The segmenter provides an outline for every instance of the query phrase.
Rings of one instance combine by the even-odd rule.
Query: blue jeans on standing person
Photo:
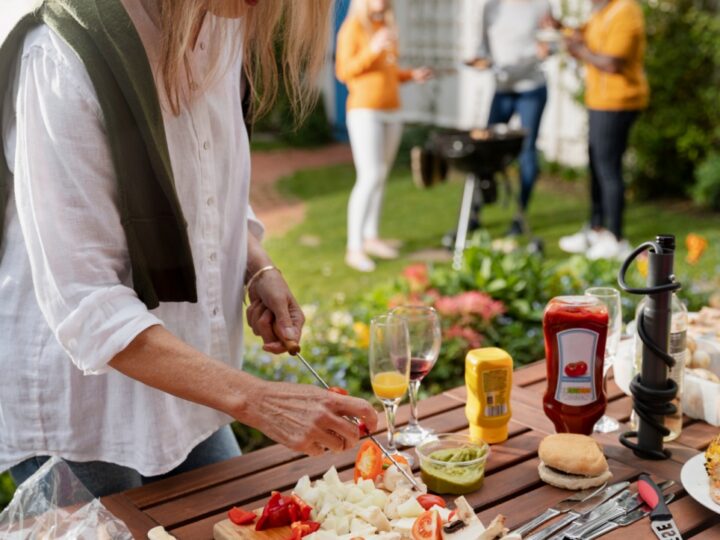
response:
[[[492,101],[488,121],[488,125],[508,123],[513,115],[517,113],[519,115],[522,127],[527,132],[519,159],[521,184],[520,199],[520,206],[523,211],[527,209],[535,182],[539,172],[539,166],[536,145],[541,119],[547,99],[547,89],[545,85],[533,90],[525,92],[516,92],[496,91]]]
[[[165,474],[146,478],[134,469],[116,464],[99,461],[83,462],[66,461],[72,471],[95,498],[102,497],[144,485],[204,466],[223,461],[241,455],[240,449],[231,427],[228,425],[221,428],[204,441],[198,444],[189,454],[185,461],[172,470]],[[20,485],[39,469],[50,457],[40,456],[28,459],[11,468],[10,473],[16,484]]]

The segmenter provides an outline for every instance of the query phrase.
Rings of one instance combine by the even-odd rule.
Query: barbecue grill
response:
[[[434,152],[446,159],[452,167],[466,174],[465,184],[459,213],[457,229],[454,242],[453,266],[459,269],[462,264],[466,240],[473,215],[479,216],[483,205],[495,202],[498,196],[497,177],[520,153],[525,135],[525,130],[513,129],[504,124],[498,124],[485,129],[475,129],[470,131],[454,130],[445,130],[434,132],[430,138],[430,146]]]

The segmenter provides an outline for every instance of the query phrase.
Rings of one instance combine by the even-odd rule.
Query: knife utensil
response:
[[[585,536],[604,523],[620,517],[639,508],[643,505],[643,500],[639,493],[633,494],[623,494],[615,500],[612,506],[606,510],[604,514],[586,522],[578,527],[573,527],[564,533],[564,536],[573,540],[584,540]],[[640,487],[639,481],[637,486]]]
[[[422,490],[412,475],[408,473],[382,445],[375,437],[375,436],[368,431],[365,435],[379,447],[381,451],[399,471],[411,484],[417,491],[422,492]],[[297,357],[311,373],[315,378],[325,389],[329,390],[330,386],[326,382],[305,358],[301,355],[298,343],[286,343],[286,347],[291,355]],[[346,416],[344,418],[355,425],[360,429],[363,424],[358,418]]]
[[[644,518],[650,514],[650,508],[644,505],[640,508],[613,520],[608,522],[591,532],[584,540],[594,540],[616,529],[630,525]],[[676,494],[672,493],[665,496],[665,504],[669,504],[674,498]]]
[[[528,537],[526,540],[544,540],[550,537],[573,522],[580,517],[589,513],[601,504],[625,489],[629,486],[629,482],[623,481],[607,486],[583,501],[569,508],[566,515],[555,523],[541,530],[537,533]]]
[[[605,488],[607,484],[604,484],[597,488],[593,488],[573,493],[570,497],[560,501],[553,506],[512,532],[522,536],[538,527],[549,520],[572,509],[576,505],[595,495]]]
[[[637,495],[628,490],[625,490],[617,496],[608,500],[586,515],[576,520],[563,534],[569,536],[573,534],[579,529],[584,526],[589,522],[598,518],[610,512],[615,505],[620,504],[624,502],[631,497],[635,497],[637,502],[637,506],[640,506],[641,502]],[[676,483],[672,480],[667,480],[658,485],[663,492]]]
[[[682,540],[682,536],[675,523],[671,513],[663,499],[662,491],[647,474],[641,474],[638,480],[638,491],[639,495],[642,499],[651,509],[650,515],[651,527],[656,536],[661,540]]]

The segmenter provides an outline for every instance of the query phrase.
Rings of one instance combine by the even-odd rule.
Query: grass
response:
[[[393,261],[380,261],[374,274],[362,274],[347,267],[343,262],[346,236],[346,205],[354,179],[352,166],[336,166],[300,172],[281,181],[280,190],[288,196],[301,199],[307,203],[306,221],[285,235],[268,240],[267,249],[284,274],[301,303],[324,303],[338,293],[350,298],[399,273],[412,259],[412,254],[422,249],[437,248],[443,234],[454,227],[463,183],[456,180],[424,192],[415,188],[406,169],[395,169],[387,186],[381,231],[382,236],[401,239],[405,243],[400,259]],[[714,248],[720,238],[720,215],[701,212],[686,203],[664,203],[631,203],[626,213],[626,229],[629,240],[634,244],[653,238],[655,234],[670,232],[678,235],[679,243],[676,270],[679,275],[705,281],[713,279],[720,265],[720,252]],[[584,181],[572,183],[546,178],[541,180],[533,200],[529,217],[534,233],[545,241],[546,256],[557,261],[564,257],[557,244],[561,236],[575,232],[588,217],[588,203]],[[500,237],[506,229],[514,211],[513,205],[494,204],[483,210],[483,222],[493,237]],[[691,231],[706,236],[711,247],[697,266],[690,267],[685,261],[684,237]]]

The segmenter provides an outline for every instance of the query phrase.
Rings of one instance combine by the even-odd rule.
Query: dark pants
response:
[[[595,228],[607,227],[618,239],[623,239],[623,216],[625,201],[625,189],[622,172],[623,156],[626,150],[630,130],[638,115],[638,111],[611,111],[589,110],[589,150],[591,205],[591,226]]]
[[[489,115],[488,124],[490,125],[508,122],[516,112],[520,117],[521,125],[527,132],[519,159],[521,184],[520,201],[521,209],[525,210],[528,206],[532,191],[539,172],[538,156],[536,146],[542,114],[547,100],[547,88],[543,86],[534,90],[526,92],[496,92],[493,98]]]
[[[230,426],[225,426],[217,431],[207,439],[196,446],[190,453],[184,462],[168,473],[159,476],[149,477],[143,476],[136,470],[116,464],[98,461],[88,462],[80,462],[66,461],[73,472],[94,497],[100,497],[137,487],[203,466],[226,460],[240,455],[240,449]],[[25,481],[41,467],[49,458],[45,456],[29,458],[10,469],[11,476],[18,486]]]

